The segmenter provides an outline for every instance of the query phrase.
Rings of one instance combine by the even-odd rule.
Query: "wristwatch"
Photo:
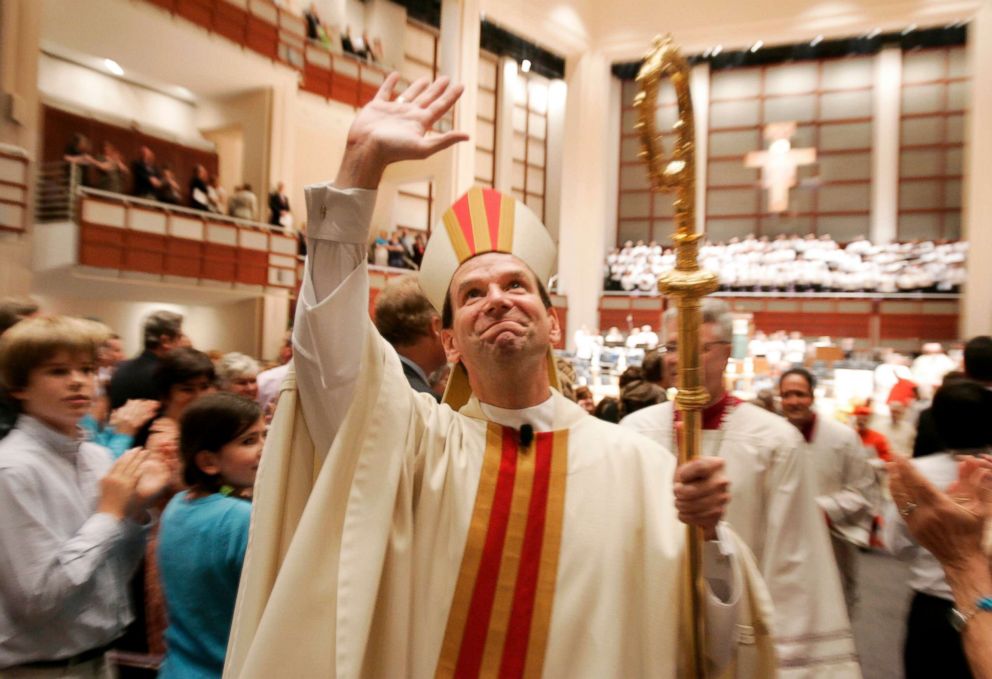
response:
[[[963,612],[955,607],[948,612],[948,618],[951,625],[957,632],[961,633],[971,618],[980,612],[992,612],[992,597],[982,597],[977,600],[975,608],[968,612]]]

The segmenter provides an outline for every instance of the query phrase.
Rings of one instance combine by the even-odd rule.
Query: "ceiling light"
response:
[[[721,45],[717,45],[713,50],[711,54],[712,58],[717,56],[722,52],[723,46]]]
[[[901,34],[905,36],[914,31],[919,27],[915,24],[911,24],[901,31]]]
[[[531,68],[531,61],[527,59],[524,59],[521,64],[521,71],[525,73],[529,72]]]
[[[103,63],[107,70],[117,76],[123,76],[124,72],[123,68],[115,61],[106,57],[103,61]]]
[[[710,57],[712,50],[712,48],[707,48],[704,52],[702,56],[705,59]]]
[[[817,35],[812,41],[811,39],[810,45],[811,47],[815,47],[819,44],[824,40],[824,36],[822,35]]]
[[[881,28],[877,27],[872,30],[866,36],[868,40],[871,40],[877,37],[881,32]]]
[[[761,49],[762,48],[764,44],[762,40],[759,40],[753,44],[750,49],[750,52],[754,53]]]

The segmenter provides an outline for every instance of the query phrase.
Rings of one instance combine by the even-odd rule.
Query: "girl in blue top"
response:
[[[251,506],[249,501],[264,442],[265,426],[260,409],[255,402],[231,393],[223,392],[201,397],[183,413],[180,424],[180,443],[184,480],[189,488],[172,498],[162,516],[158,548],[159,569],[165,596],[169,624],[165,636],[167,650],[159,678],[201,679],[221,677],[241,571],[247,546]]]

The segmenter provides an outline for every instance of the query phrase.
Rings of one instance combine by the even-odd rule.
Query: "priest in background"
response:
[[[853,612],[857,597],[857,549],[869,546],[873,521],[880,498],[875,472],[854,430],[829,418],[819,416],[813,409],[816,378],[804,368],[793,368],[783,373],[778,382],[783,414],[803,435],[805,452],[813,464],[817,487],[817,503],[825,515],[850,617]]]
[[[700,342],[702,376],[711,401],[703,413],[702,455],[723,457],[731,484],[731,499],[725,519],[753,551],[775,606],[773,631],[781,676],[790,679],[860,678],[861,672],[826,525],[816,502],[817,488],[800,433],[783,419],[752,404],[744,403],[726,391],[723,378],[731,351],[732,319],[726,303],[712,298],[703,300]],[[681,423],[671,401],[641,410],[622,420],[621,425],[639,432],[666,447],[674,449],[676,432]],[[667,334],[665,371],[676,375],[678,354],[676,310],[671,308],[663,318]]]

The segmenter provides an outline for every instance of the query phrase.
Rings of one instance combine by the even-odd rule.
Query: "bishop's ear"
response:
[[[461,356],[460,351],[456,348],[454,334],[450,329],[441,329],[441,340],[445,353],[447,362],[450,363],[455,364],[459,362]]]

